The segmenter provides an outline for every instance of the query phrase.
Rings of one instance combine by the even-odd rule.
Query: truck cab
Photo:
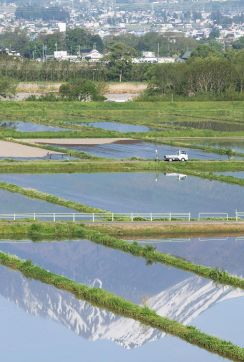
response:
[[[170,155],[165,155],[164,158],[165,161],[170,161],[168,162],[177,161],[182,161],[180,162],[188,161],[189,158],[187,152],[185,151],[179,150],[178,153]]]

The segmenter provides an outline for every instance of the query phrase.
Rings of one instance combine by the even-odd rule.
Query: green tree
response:
[[[241,37],[236,41],[233,43],[233,48],[236,49],[244,49],[244,36],[242,37]]]
[[[63,99],[71,100],[88,101],[103,100],[103,98],[100,93],[101,88],[94,83],[94,82],[87,80],[77,80],[75,81],[63,84],[60,87],[59,93]]]
[[[119,80],[119,81],[130,79],[132,68],[132,57],[135,56],[135,50],[129,47],[122,43],[116,43],[111,46],[109,53],[105,59],[109,72],[109,76],[111,80]]]
[[[10,98],[14,96],[16,92],[17,84],[17,82],[10,78],[6,77],[1,77],[0,80],[0,96],[4,98]]]

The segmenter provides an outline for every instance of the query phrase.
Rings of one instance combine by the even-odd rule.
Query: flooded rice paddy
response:
[[[235,152],[242,153],[244,154],[244,140],[240,139],[232,140],[224,140],[218,139],[214,138],[216,139],[201,139],[198,141],[195,140],[190,143],[197,145],[211,147],[222,149],[229,149]],[[190,141],[187,140],[187,143],[189,143]]]
[[[120,213],[121,212],[191,212],[193,216],[197,216],[199,212],[214,213],[226,212],[233,215],[236,209],[240,211],[244,211],[243,201],[244,195],[244,188],[240,186],[223,183],[186,175],[170,174],[159,174],[150,172],[132,173],[120,172],[116,173],[49,174],[0,174],[0,181],[12,183],[23,187],[32,188],[87,205]]]
[[[219,175],[230,176],[237,178],[244,179],[244,171],[234,171],[230,172],[218,172],[215,174]]]
[[[18,121],[0,121],[0,130],[6,129],[7,130],[9,129],[21,132],[49,132],[66,131],[66,129],[65,128],[50,126],[47,125],[30,122]]]
[[[114,121],[108,122],[109,121],[105,121],[103,122],[97,122],[79,123],[75,122],[75,124],[77,124],[89,126],[102,129],[111,131],[115,131],[123,133],[134,132],[146,132],[150,130],[149,127],[137,125],[129,124],[122,123]]]
[[[71,212],[74,211],[68,208],[53,204],[45,201],[39,200],[31,199],[25,196],[0,189],[0,214],[13,213],[25,213],[32,212],[30,213],[39,212],[58,212],[56,213],[63,212]]]
[[[97,145],[70,146],[68,147],[81,151],[86,152],[90,154],[98,157],[113,158],[117,158],[122,159],[129,158],[156,159],[156,149],[159,159],[162,160],[166,154],[174,154],[178,152],[179,148],[168,145],[157,144],[139,141],[127,142],[122,142],[109,144]],[[183,148],[189,154],[189,159],[216,160],[220,160],[227,159],[227,156],[212,153],[208,153],[201,150],[193,149]]]
[[[34,243],[27,240],[22,242],[13,242],[1,240],[0,250],[14,254],[22,258],[31,259],[35,263],[53,272],[61,274],[87,285],[105,289],[139,304],[145,304],[161,315],[177,320],[185,324],[190,324],[199,327],[204,331],[232,341],[243,346],[244,320],[243,312],[244,302],[244,292],[230,287],[218,286],[211,281],[198,277],[193,274],[159,264],[147,265],[146,260],[84,240]],[[123,356],[128,355],[129,360],[140,356],[143,351],[150,351],[153,361],[159,361],[164,351],[176,361],[180,352],[187,350],[190,360],[194,360],[193,355],[201,361],[219,361],[219,358],[192,346],[188,346],[183,342],[169,336],[165,337],[164,333],[148,327],[144,327],[135,321],[117,316],[78,300],[67,293],[25,278],[19,273],[0,267],[1,284],[0,289],[0,305],[5,308],[5,314],[10,312],[20,316],[25,325],[25,335],[31,332],[35,334],[42,323],[42,330],[47,328],[56,329],[58,334],[69,335],[70,340],[78,349],[78,342],[83,345],[88,343],[93,344],[96,350],[112,357],[114,351],[121,351]],[[39,349],[42,344],[47,342],[44,332],[37,343],[32,346],[33,352]],[[179,348],[178,353],[172,350],[174,346]],[[193,250],[192,254],[198,254],[198,250]],[[30,324],[30,329],[26,327],[26,322]],[[99,348],[103,342],[102,352]]]
[[[194,263],[218,268],[240,276],[244,276],[244,266],[243,262],[244,258],[244,236],[232,237],[218,236],[212,237],[203,237],[189,238],[174,238],[168,239],[166,238],[148,239],[137,241],[142,245],[151,245],[161,252],[166,253],[180,257],[190,261]]]
[[[103,362],[146,361],[162,362],[162,355],[167,361],[178,362],[184,355],[184,360],[190,361],[209,362],[223,361],[224,359],[186,343],[174,337],[166,336],[160,331],[144,326],[132,320],[115,315],[107,311],[93,306],[86,302],[75,299],[72,295],[36,281],[26,278],[19,273],[0,266],[0,302],[1,324],[0,330],[1,346],[1,357],[6,362],[15,362],[18,354],[18,362],[25,362],[29,360],[52,362],[54,358],[60,362],[72,361],[77,362],[84,359],[88,362],[99,361]],[[240,330],[236,326],[236,333]]]

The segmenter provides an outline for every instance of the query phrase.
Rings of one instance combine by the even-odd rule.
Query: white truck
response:
[[[170,155],[165,155],[164,158],[165,161],[170,161],[168,162],[176,161],[180,161],[185,162],[183,161],[188,161],[188,154],[184,151],[179,150],[178,153]]]

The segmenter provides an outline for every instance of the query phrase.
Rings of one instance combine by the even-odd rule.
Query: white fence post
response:
[[[111,220],[113,223],[114,219],[114,213],[112,213],[111,216]]]
[[[189,213],[189,217],[188,221],[191,221],[191,213]]]
[[[56,216],[54,212],[53,215],[53,221],[56,222]]]
[[[133,213],[131,213],[131,220],[133,223],[134,220]]]
[[[172,216],[170,212],[169,214],[169,221],[173,220],[172,219]]]
[[[153,220],[153,215],[154,214],[150,213],[151,223]]]
[[[75,222],[75,214],[73,214],[73,222]]]
[[[95,214],[93,212],[92,217],[92,221],[95,222]]]
[[[34,212],[33,216],[34,222],[36,219],[36,214]]]
[[[13,216],[14,222],[16,220],[16,216],[14,212]]]

